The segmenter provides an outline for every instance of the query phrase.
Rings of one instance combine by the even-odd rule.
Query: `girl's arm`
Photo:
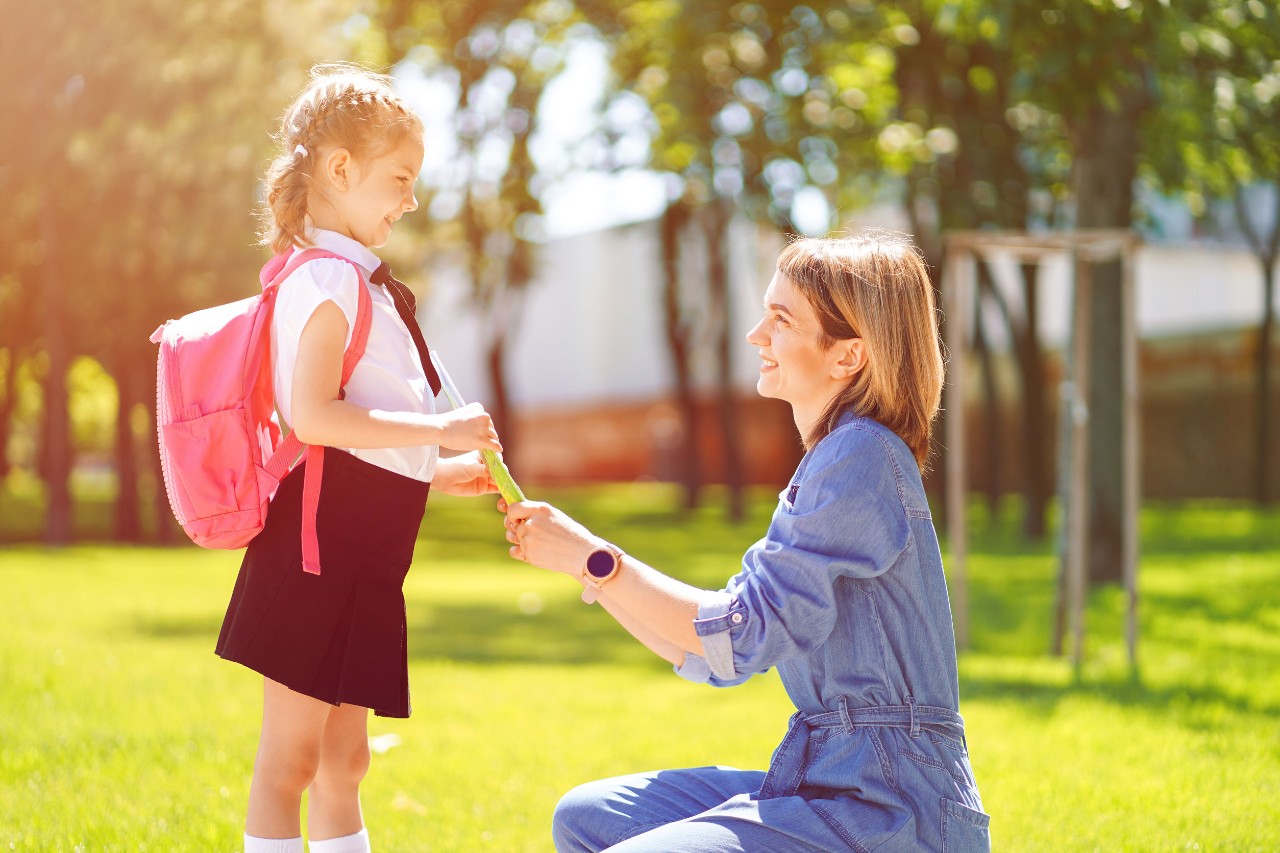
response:
[[[490,417],[478,403],[443,414],[432,415],[419,413],[370,410],[338,399],[348,324],[345,315],[336,303],[325,300],[311,315],[300,337],[291,398],[293,427],[302,443],[353,448],[385,448],[436,445],[462,451],[485,449],[501,452],[501,446]]]
[[[689,585],[668,576],[630,556],[623,556],[619,572],[601,589],[600,601],[621,625],[657,654],[677,665],[683,664],[685,653],[703,654],[702,642],[694,627],[700,604],[714,594]],[[589,555],[608,544],[557,509],[545,503],[521,502],[507,507],[507,539],[512,542],[511,555],[532,564],[568,575],[582,582],[582,573]]]

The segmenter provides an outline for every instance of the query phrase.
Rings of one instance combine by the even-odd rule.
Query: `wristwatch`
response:
[[[617,575],[621,568],[622,552],[614,546],[606,544],[605,546],[592,552],[587,558],[582,573],[583,580],[589,585],[598,590]]]

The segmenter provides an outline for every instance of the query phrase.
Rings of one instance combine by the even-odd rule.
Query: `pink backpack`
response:
[[[269,502],[281,480],[301,458],[306,465],[304,476],[302,538],[304,571],[320,574],[316,523],[324,447],[303,445],[292,432],[283,438],[276,418],[270,349],[270,328],[278,287],[296,268],[313,259],[328,257],[352,262],[364,281],[364,272],[351,260],[324,250],[309,249],[275,256],[259,272],[263,293],[240,301],[197,311],[162,325],[150,338],[160,345],[157,372],[157,433],[165,487],[175,516],[193,542],[206,548],[237,549],[246,546],[264,527]],[[371,300],[365,286],[360,286],[356,324],[343,360],[342,385],[344,389],[365,349],[372,317]]]

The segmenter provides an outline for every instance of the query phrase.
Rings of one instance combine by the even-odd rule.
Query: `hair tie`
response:
[[[301,144],[297,144],[293,152],[297,157],[301,158],[305,158],[308,154],[307,149]]]

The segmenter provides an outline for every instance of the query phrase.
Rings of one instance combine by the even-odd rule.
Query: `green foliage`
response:
[[[5,87],[0,109],[22,120],[6,122],[0,136],[0,167],[14,199],[13,240],[0,246],[0,268],[16,276],[23,291],[49,285],[63,305],[77,354],[93,354],[118,369],[121,349],[137,360],[151,349],[145,338],[166,315],[252,293],[254,193],[274,117],[301,84],[309,50],[323,47],[317,37],[295,29],[290,0],[262,3],[231,0],[185,5],[179,12],[150,0],[76,2],[28,6],[5,27],[0,69],[8,79],[26,79],[24,86]],[[37,276],[40,262],[57,263],[52,285]],[[61,242],[65,233],[78,235],[74,245]],[[100,322],[109,312],[115,322]]]
[[[1214,2],[1202,20],[1178,33],[1177,48],[1182,57],[1176,71],[1159,78],[1166,102],[1178,108],[1163,110],[1155,118],[1155,132],[1164,144],[1152,145],[1148,173],[1164,187],[1183,190],[1194,212],[1203,214],[1209,201],[1233,197],[1240,188],[1256,181],[1275,182],[1280,179],[1280,136],[1270,130],[1280,122],[1280,71],[1275,60],[1280,54],[1280,14],[1274,4],[1227,2]]]
[[[1130,680],[1123,656],[1121,594],[1109,586],[1095,591],[1088,608],[1088,663],[1079,682],[1066,662],[1046,657],[1054,570],[1048,550],[1021,544],[1003,518],[975,533],[970,582],[975,650],[961,658],[962,703],[976,772],[998,849],[1267,850],[1274,844],[1273,803],[1280,788],[1280,649],[1275,587],[1280,580],[1280,514],[1204,504],[1146,509],[1143,520],[1141,676]],[[724,692],[683,683],[596,608],[583,606],[565,579],[510,562],[490,504],[433,497],[407,591],[414,714],[410,721],[371,719],[376,754],[362,800],[375,845],[385,851],[549,851],[548,821],[556,798],[577,782],[640,769],[719,762],[761,768],[784,731],[789,705],[773,674]],[[256,677],[210,653],[238,560],[236,554],[204,551],[81,547],[62,551],[12,547],[0,553],[0,675],[5,685],[0,704],[0,845],[19,850],[238,850],[258,722],[260,690]],[[726,579],[767,520],[772,496],[756,492],[744,526],[726,526],[712,509],[678,521],[669,486],[639,485],[559,492],[550,496],[631,552],[693,583],[712,586]]]
[[[610,43],[618,97],[639,97],[652,117],[650,166],[676,178],[672,198],[696,209],[713,199],[728,199],[754,219],[792,229],[792,204],[799,191],[818,189],[833,207],[850,202],[859,187],[865,194],[870,184],[849,177],[873,163],[875,132],[892,104],[892,52],[872,39],[859,38],[868,9],[835,10],[824,17],[808,7],[776,2],[741,4],[694,4],[660,1],[587,6],[588,17]]]

